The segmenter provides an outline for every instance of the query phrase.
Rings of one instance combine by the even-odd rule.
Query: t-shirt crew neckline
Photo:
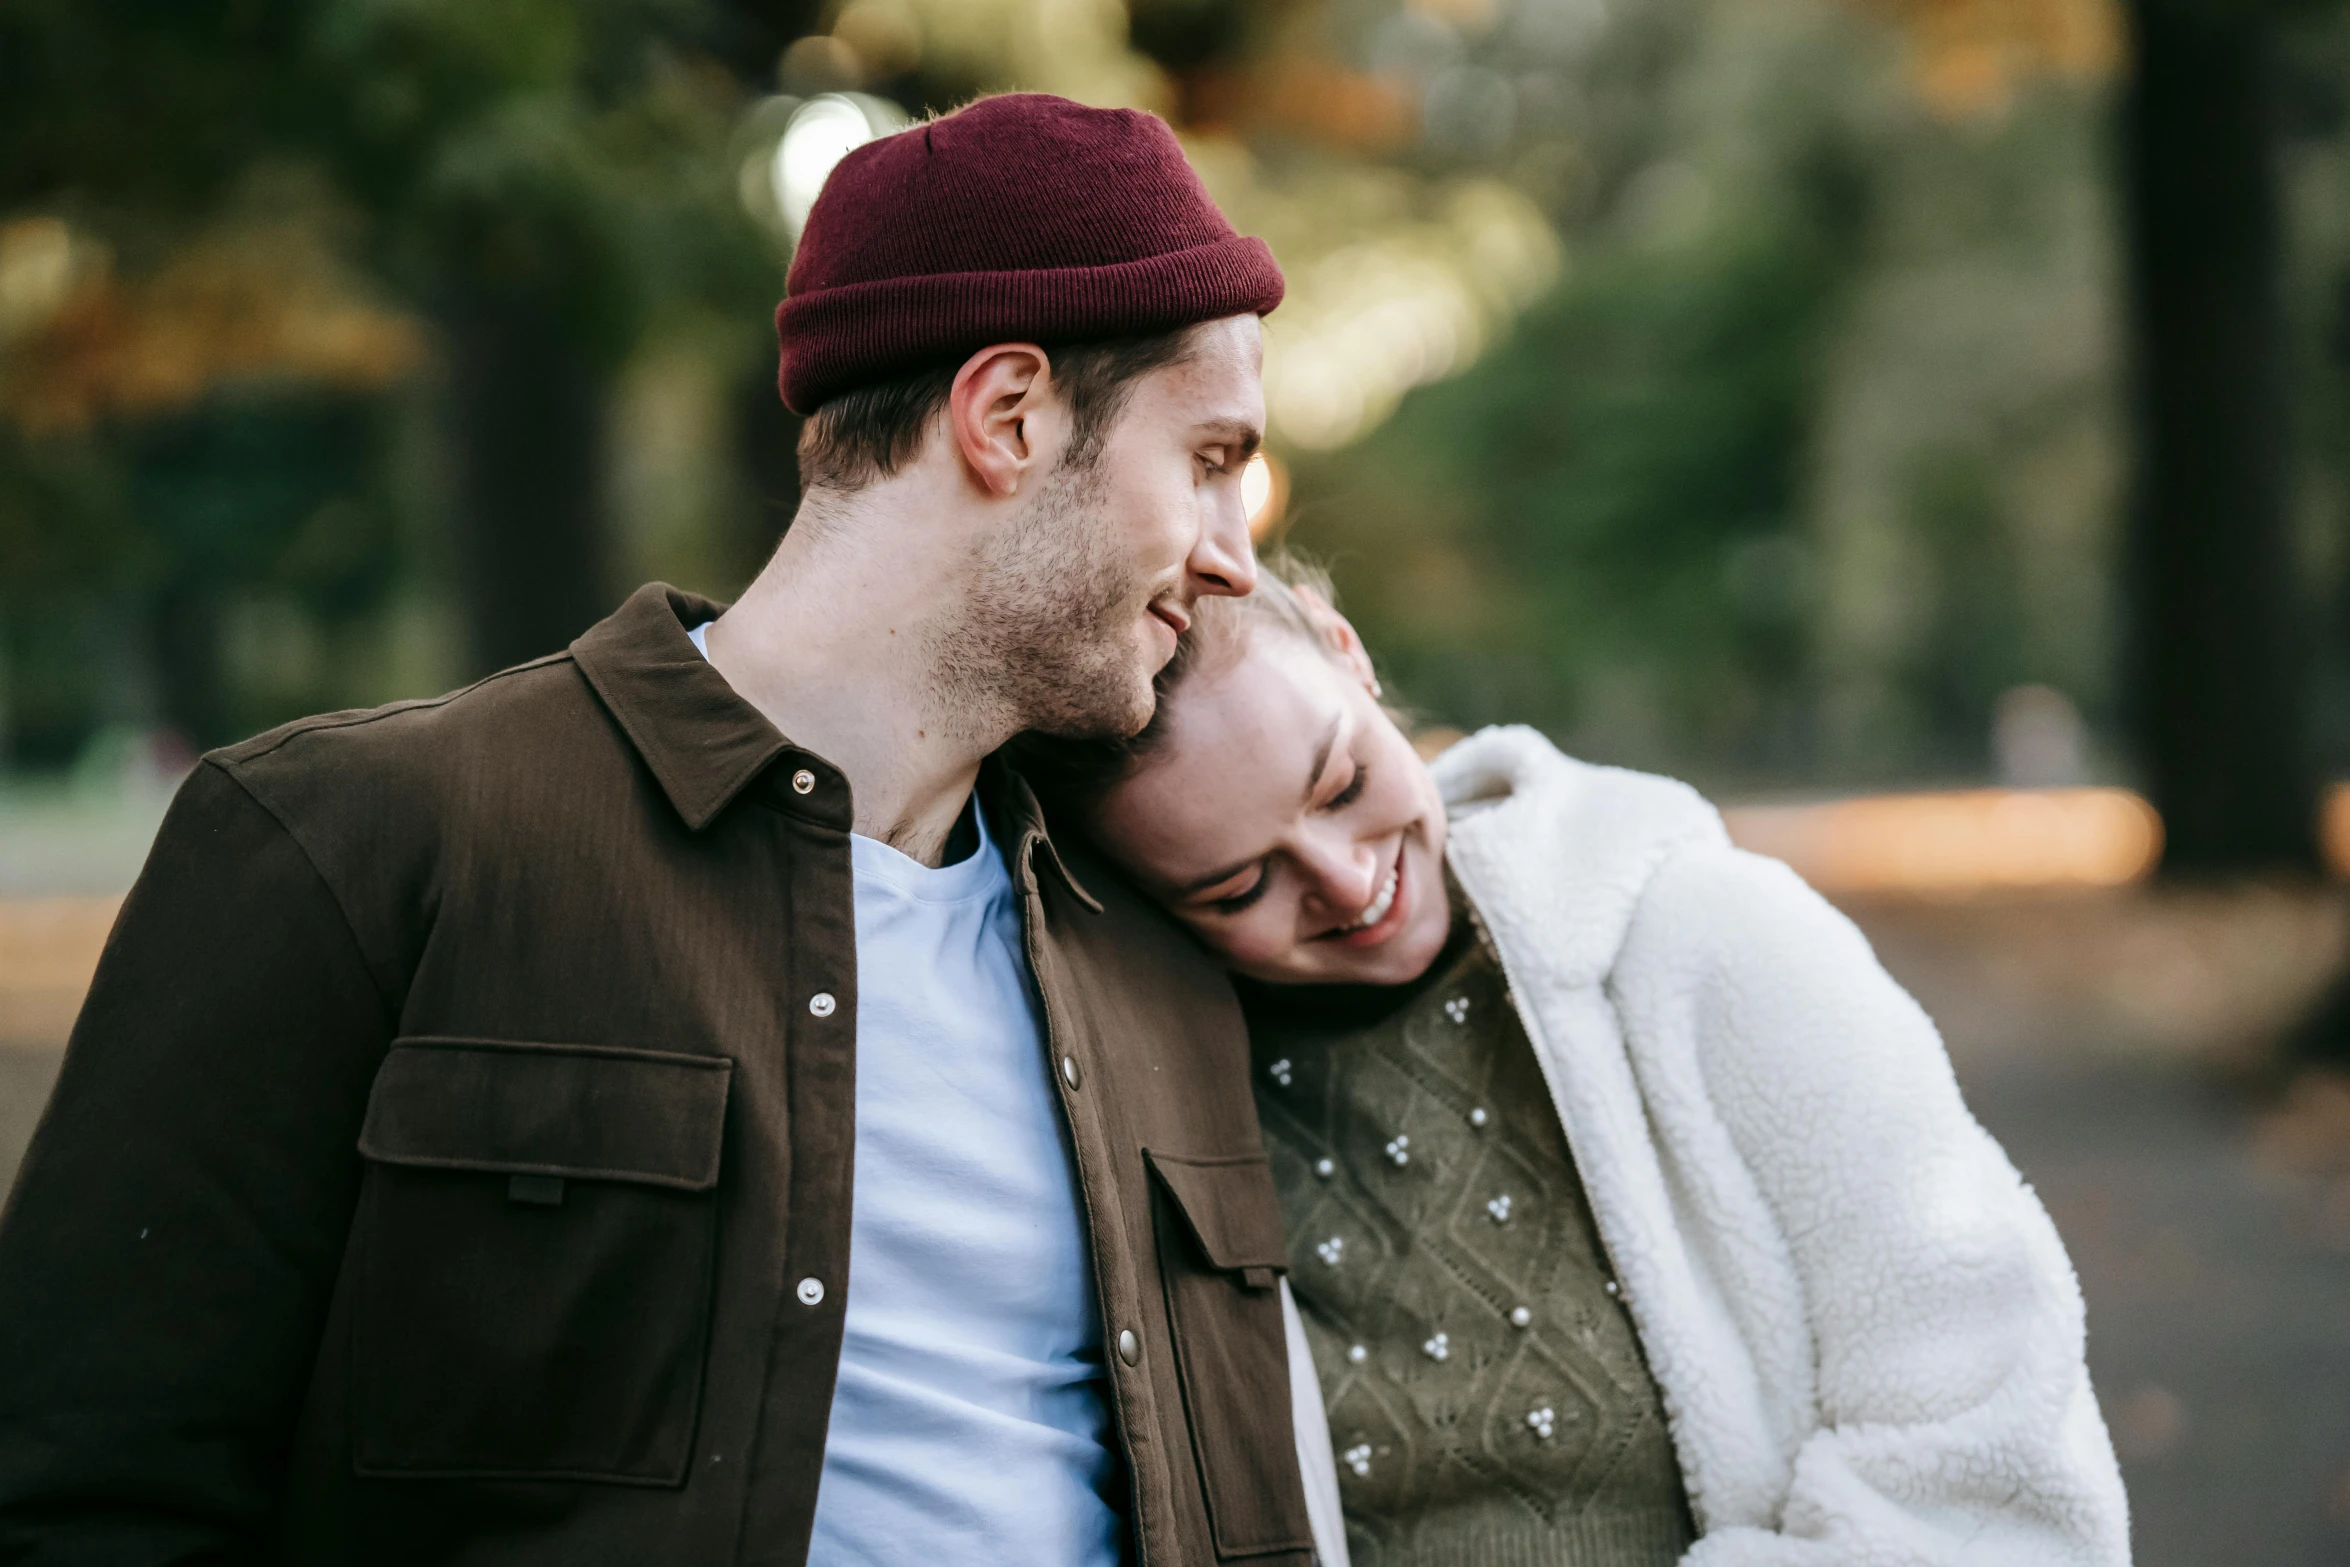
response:
[[[882,841],[860,834],[851,833],[852,866],[856,875],[884,884],[902,896],[927,904],[951,904],[991,898],[1008,878],[994,843],[983,809],[975,793],[968,803],[976,831],[974,851],[960,861],[937,867],[927,866]]]
[[[961,861],[937,867],[927,866],[885,842],[851,832],[852,865],[856,874],[882,883],[904,896],[929,904],[957,903],[990,897],[1006,876],[976,792],[968,802],[977,834],[973,851]],[[690,629],[689,636],[698,652],[708,660],[707,634],[714,621],[706,621]]]

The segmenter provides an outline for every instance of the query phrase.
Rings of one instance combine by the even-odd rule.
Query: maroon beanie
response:
[[[1166,123],[1146,112],[1092,109],[1049,94],[1012,94],[983,99],[954,114],[857,147],[832,171],[808,216],[777,313],[782,399],[802,416],[843,391],[1007,341],[1063,342],[1163,332],[1229,315],[1270,312],[1284,296],[1283,276],[1263,240],[1237,235],[1204,190]]]

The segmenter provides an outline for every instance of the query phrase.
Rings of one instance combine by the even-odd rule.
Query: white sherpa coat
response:
[[[1880,967],[1860,933],[1783,865],[1732,848],[1717,812],[1684,784],[1567,759],[1531,729],[1501,727],[1463,740],[1433,765],[1451,816],[1449,862],[1497,949],[1663,1399],[1700,1538],[1684,1567],[2025,1567],[2128,1563],[2126,1497],[2085,1368],[2083,1304],[2065,1251],[2041,1204],[1965,1108],[1933,1024]],[[1319,1410],[1301,1410],[1299,1446],[1325,1563],[1345,1562],[1333,1517],[1337,1475]],[[1293,1335],[1301,1385],[1313,1376]]]

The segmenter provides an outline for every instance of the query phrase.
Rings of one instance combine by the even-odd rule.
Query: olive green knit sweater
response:
[[[1425,981],[1408,992],[1256,987],[1247,991],[1259,1102],[1289,1231],[1293,1284],[1323,1381],[1355,1567],[1562,1567],[1665,1567],[1692,1544],[1693,1530],[1660,1401],[1604,1253],[1541,1074],[1492,957],[1465,929]]]

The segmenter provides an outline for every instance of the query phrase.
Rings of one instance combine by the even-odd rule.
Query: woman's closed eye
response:
[[[1358,763],[1352,778],[1346,786],[1329,800],[1321,809],[1327,812],[1333,812],[1344,809],[1360,797],[1367,785],[1368,766]]]
[[[1210,906],[1220,914],[1237,915],[1254,905],[1265,893],[1269,885],[1271,868],[1269,864],[1260,866],[1255,881],[1244,891],[1225,897],[1212,900]]]

